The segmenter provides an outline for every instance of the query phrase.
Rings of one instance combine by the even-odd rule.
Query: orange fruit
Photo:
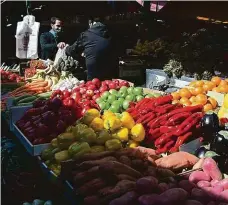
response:
[[[196,96],[196,102],[198,102],[203,105],[205,105],[207,102],[207,96],[203,94],[200,94]]]
[[[204,81],[196,81],[195,86],[198,87],[202,87],[204,85]]]
[[[174,100],[173,99],[172,104],[176,104],[180,103],[179,100]]]
[[[228,93],[228,85],[222,85],[224,86],[219,86],[220,92],[221,93]]]
[[[223,86],[228,85],[228,82],[225,80],[221,80],[221,83],[220,81],[219,86]]]
[[[188,100],[192,103],[196,101],[196,97],[194,96],[193,96]]]
[[[204,106],[203,110],[204,108],[204,112],[206,112],[210,110],[213,110],[213,108],[211,104],[208,104],[204,105]]]
[[[183,97],[190,98],[192,94],[191,93],[187,88],[182,88],[179,92],[180,96]]]
[[[186,101],[186,102],[182,104],[185,106],[190,106],[191,104],[191,102],[190,101]]]
[[[200,105],[202,103],[200,103],[196,101],[191,104],[193,106]]]
[[[212,85],[208,84],[204,84],[203,87],[203,89],[205,92],[210,91],[213,89]]]
[[[217,106],[217,102],[214,98],[210,97],[208,98],[208,102],[210,102],[210,104],[211,104],[213,109],[215,109]]]
[[[197,87],[196,89],[195,87],[193,91],[192,89],[192,94],[194,95],[203,94],[204,92],[204,91],[203,87]]]
[[[212,89],[212,91],[220,93],[220,88],[218,87],[216,87]]]
[[[216,83],[214,84],[219,85],[221,81],[221,78],[217,76],[213,76],[215,77],[212,77],[211,82]]]
[[[226,78],[225,81],[228,82],[228,78]]]
[[[187,86],[194,87],[195,87],[195,85],[197,81],[193,81]]]
[[[212,88],[216,87],[216,84],[213,82],[209,81],[208,83]]]
[[[185,102],[190,102],[188,98],[184,97],[182,97],[179,102],[182,104],[187,103]]]
[[[173,96],[173,100],[179,100],[181,97],[179,93],[178,92],[174,92],[170,94]]]

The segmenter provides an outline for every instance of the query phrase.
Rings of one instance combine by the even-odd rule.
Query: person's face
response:
[[[61,32],[62,30],[62,21],[58,20],[56,20],[55,24],[51,24],[52,29],[57,33]]]

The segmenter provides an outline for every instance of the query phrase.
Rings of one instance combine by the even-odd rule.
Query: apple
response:
[[[133,94],[134,87],[129,87],[127,90],[128,94]]]
[[[109,94],[110,93],[113,95],[117,96],[118,95],[118,91],[114,89],[110,89],[112,90],[109,90]]]
[[[109,90],[108,89],[107,85],[100,87],[99,91],[102,93],[105,91]]]
[[[102,81],[101,84],[101,86],[107,86],[105,81]]]
[[[120,87],[124,86],[129,87],[130,86],[128,82],[126,81],[122,81],[119,83]]]
[[[72,97],[75,101],[76,103],[80,98],[81,100],[82,95],[78,92],[74,92],[73,94],[72,92],[71,99]]]
[[[94,78],[92,81],[92,82],[96,87],[100,87],[101,83],[101,82],[98,78]]]
[[[123,98],[119,98],[118,100],[120,103],[120,105],[122,105],[125,99]]]
[[[83,82],[77,87],[81,88],[86,86],[84,82]]]
[[[101,96],[99,94],[95,94],[92,98],[95,102],[96,100],[97,99]]]
[[[118,97],[120,97],[125,98],[127,95],[127,90],[120,90],[118,93]]]
[[[143,93],[143,88],[141,87],[135,87],[133,91],[134,95],[142,95]]]
[[[123,105],[123,107],[125,110],[128,109],[130,102],[129,100],[124,100]]]
[[[80,91],[80,87],[77,87],[73,89],[72,92],[72,93],[79,92]]]
[[[93,90],[90,90],[90,89],[86,91],[87,98],[89,96],[93,96],[94,94]]]
[[[103,100],[103,102],[98,103],[100,109],[103,110],[106,108],[106,104]]]
[[[100,102],[103,102],[103,99],[100,97],[95,100],[98,105]]]
[[[64,100],[65,99],[71,96],[71,92],[67,91],[69,90],[64,90],[63,93]]]
[[[116,96],[114,95],[109,95],[107,101],[107,102],[111,103],[116,100]]]
[[[108,102],[104,103],[106,104],[104,110],[108,110],[110,108],[110,104]]]
[[[136,101],[138,102],[144,98],[143,96],[139,95],[136,96]]]
[[[112,89],[116,89],[117,85],[113,82],[112,82],[108,84],[109,88]]]
[[[134,95],[130,94],[128,95],[127,95],[125,99],[130,101],[134,101]]]
[[[82,95],[86,93],[87,89],[85,88],[80,88],[80,92]]]
[[[113,81],[118,87],[119,83],[119,80],[113,80]]]
[[[101,95],[101,99],[104,100],[106,100],[110,94],[108,93],[110,92],[106,91],[102,93],[104,94]]]
[[[120,107],[121,103],[120,101],[116,100],[112,102],[112,105],[116,105]]]
[[[100,94],[100,91],[98,90],[94,90],[94,94]]]
[[[118,105],[110,105],[112,106],[108,109],[114,113],[118,113],[120,108]]]
[[[88,86],[94,83],[91,82],[93,81],[87,81],[86,86]]]
[[[90,84],[87,88],[90,90],[94,90],[92,91],[96,90],[96,86],[94,84]]]
[[[105,80],[106,85],[108,85],[113,82],[110,80]]]
[[[120,89],[120,91],[126,91],[126,93],[128,88],[126,86],[122,86]]]

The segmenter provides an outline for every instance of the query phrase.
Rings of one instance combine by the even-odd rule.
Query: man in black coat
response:
[[[90,80],[94,78],[98,78],[102,80],[107,79],[118,78],[118,58],[117,53],[115,48],[115,44],[106,26],[102,23],[100,18],[96,17],[89,20],[89,29],[82,33],[80,35],[76,42],[71,46],[67,46],[65,51],[67,55],[71,56],[76,59],[79,53],[83,54],[85,58],[87,70],[87,79]]]
[[[51,19],[51,27],[52,29],[48,32],[43,33],[40,37],[41,55],[41,59],[45,60],[49,59],[53,61],[57,52],[58,48],[63,48],[65,47],[65,43],[61,41],[62,34],[61,36],[62,27],[62,22],[59,18],[53,17]]]

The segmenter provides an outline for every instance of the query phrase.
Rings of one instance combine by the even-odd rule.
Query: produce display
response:
[[[174,152],[178,151],[180,146],[188,141],[193,138],[197,136],[197,130],[199,126],[199,123],[203,115],[201,105],[193,106],[188,106],[184,107],[179,104],[171,104],[173,98],[172,95],[161,96],[163,97],[153,98],[146,98],[142,100],[138,103],[127,110],[132,116],[137,123],[142,123],[146,130],[146,134],[145,143],[149,144],[153,143],[156,148],[156,153]]]
[[[2,69],[0,69],[1,77],[1,83],[18,83],[26,81],[24,79],[24,78],[17,74],[9,71],[6,71]]]
[[[228,94],[226,94],[224,98],[224,100],[223,104],[219,110],[218,112],[218,116],[222,124],[228,123]]]
[[[54,100],[48,100],[46,101],[42,100],[38,100],[34,103],[33,108],[26,111],[22,118],[18,121],[16,123],[17,126],[26,137],[32,144],[41,144],[48,143],[59,134],[64,132],[66,128],[74,123],[77,118],[77,113],[81,111],[76,106],[75,108],[63,106],[61,100],[57,98],[52,99]]]
[[[151,97],[157,97],[161,95],[157,93],[151,94],[144,94],[143,92],[143,88],[141,87],[128,87],[124,86],[120,88],[119,91],[112,89],[108,91],[103,92],[103,93],[100,97],[96,99],[97,104],[98,104],[100,109],[103,110],[109,110],[115,113],[120,113],[128,108],[131,102],[137,102],[141,100],[146,97],[146,98]]]

